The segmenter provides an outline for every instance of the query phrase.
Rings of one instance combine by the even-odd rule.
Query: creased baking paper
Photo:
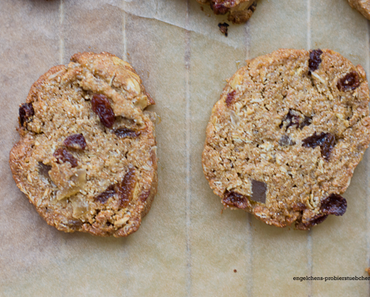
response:
[[[130,296],[349,296],[368,296],[369,281],[345,281],[293,280],[294,277],[366,276],[364,269],[369,266],[370,241],[369,158],[368,151],[356,170],[351,185],[345,194],[348,204],[347,213],[342,217],[330,217],[322,224],[307,232],[270,227],[241,211],[222,210],[220,199],[212,193],[202,173],[201,159],[206,127],[213,105],[218,99],[227,79],[248,59],[282,48],[332,48],[356,64],[361,64],[369,74],[369,22],[343,0],[259,0],[255,13],[246,25],[230,25],[227,39],[219,30],[217,24],[228,20],[226,16],[215,16],[207,6],[201,7],[195,0],[134,0],[130,1],[94,0],[1,0],[0,5],[0,76],[1,90],[0,103],[1,133],[0,210],[0,296]],[[65,234],[47,225],[15,185],[8,164],[9,151],[18,138],[16,131],[19,104],[25,101],[32,83],[55,64],[67,64],[72,54],[81,51],[107,51],[128,60],[141,76],[147,90],[157,103],[152,109],[163,119],[156,130],[159,156],[159,187],[152,209],[143,222],[138,232],[124,239],[98,238],[85,234]]]

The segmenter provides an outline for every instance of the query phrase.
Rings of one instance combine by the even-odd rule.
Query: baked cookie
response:
[[[196,0],[201,4],[210,4],[211,9],[217,14],[223,15],[228,13],[228,20],[232,22],[237,24],[246,22],[252,15],[256,8],[257,4],[257,0]]]
[[[351,6],[351,7],[356,9],[366,18],[370,20],[370,0],[348,0],[348,1]]]
[[[19,107],[19,128],[20,140],[10,152],[10,165],[16,184],[34,206],[40,215],[51,225],[62,231],[69,232],[80,231],[102,236],[112,235],[116,237],[126,236],[138,229],[142,219],[149,210],[156,191],[157,183],[157,167],[156,146],[154,125],[150,113],[142,111],[154,102],[146,92],[139,77],[129,64],[109,53],[98,54],[85,52],[74,55],[67,67],[60,65],[52,68],[38,79],[31,88],[26,102]]]
[[[369,90],[364,69],[360,66],[355,67],[352,63],[332,50],[301,50],[283,49],[248,61],[246,66],[238,70],[228,81],[219,101],[215,104],[207,127],[205,146],[202,159],[204,173],[214,193],[221,197],[224,206],[234,209],[243,209],[250,212],[269,225],[284,227],[294,223],[298,229],[307,229],[323,221],[329,214],[343,215],[346,210],[347,202],[341,195],[348,187],[355,168],[360,161],[370,141]]]

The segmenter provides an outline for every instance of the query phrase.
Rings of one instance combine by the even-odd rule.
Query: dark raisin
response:
[[[115,188],[114,185],[110,185],[106,190],[94,198],[97,201],[103,204],[111,197],[115,195],[116,192],[114,188]]]
[[[347,74],[337,82],[337,87],[340,91],[353,90],[357,88],[360,84],[360,81],[359,76],[356,71],[353,71]]]
[[[302,130],[305,126],[309,126],[311,124],[312,120],[312,118],[310,117],[304,116],[304,118],[302,122],[300,123],[299,128]]]
[[[107,97],[101,94],[94,94],[91,99],[92,105],[92,110],[98,115],[101,122],[105,127],[111,128],[113,125],[115,120],[115,116],[113,110]]]
[[[219,23],[218,26],[222,34],[226,35],[224,36],[227,37],[228,35],[228,31],[229,23],[228,25],[225,21],[225,23]]]
[[[231,191],[232,192],[227,191],[224,196],[223,201],[224,204],[231,206],[236,207],[240,209],[244,209],[248,207],[250,204],[248,197],[245,196],[241,194]]]
[[[64,148],[59,148],[54,152],[53,156],[57,159],[58,164],[59,163],[69,162],[72,166],[73,167],[77,167],[78,163],[76,158],[74,158],[74,156]]]
[[[68,136],[64,141],[63,143],[66,147],[71,148],[78,150],[85,150],[86,146],[86,142],[84,136],[81,134],[75,134]]]
[[[213,10],[216,15],[223,15],[227,13],[230,9],[231,8],[225,7],[223,3],[219,3],[217,0],[215,1],[211,1],[210,5],[212,10]]]
[[[318,69],[322,61],[320,56],[323,54],[322,50],[318,49],[316,50],[312,50],[310,51],[309,66],[309,71],[312,72],[313,72]]]
[[[128,172],[125,175],[122,181],[118,186],[117,191],[120,202],[121,207],[127,207],[130,202],[132,199],[132,193],[135,187],[136,182],[135,177],[135,172],[134,168],[130,168]]]
[[[258,181],[252,179],[252,195],[251,199],[258,202],[265,203],[266,201],[266,195],[267,187],[266,183]]]
[[[324,158],[324,159],[328,161],[329,159],[331,150],[334,148],[335,144],[335,137],[334,135],[330,133],[326,133],[322,132],[321,134],[317,135],[315,131],[314,135],[313,135],[302,140],[302,146],[305,147],[314,148],[318,146],[320,146],[321,150],[321,154]]]
[[[122,138],[131,137],[129,138],[134,138],[140,135],[140,133],[139,131],[135,131],[127,128],[117,128],[119,129],[115,129],[114,132],[118,137]]]
[[[279,143],[280,146],[288,146],[295,145],[295,142],[287,135],[283,135],[280,139],[278,143]]]
[[[226,103],[227,106],[229,107],[232,103],[232,102],[234,99],[234,97],[236,93],[235,89],[234,91],[231,92],[227,94]]]
[[[33,103],[25,103],[21,105],[19,109],[19,118],[20,124],[23,128],[24,127],[26,123],[32,120],[33,119],[31,119],[34,114],[34,110],[32,104]]]
[[[346,212],[347,204],[347,203],[346,199],[341,196],[337,194],[330,194],[329,196],[324,199],[321,203],[321,209],[323,213],[332,215],[341,216]]]

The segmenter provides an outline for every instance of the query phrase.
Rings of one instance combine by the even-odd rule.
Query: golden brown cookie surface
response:
[[[360,65],[356,67],[336,52],[329,50],[315,50],[311,51],[283,49],[248,61],[246,66],[238,70],[228,82],[219,101],[214,105],[207,129],[205,146],[202,160],[204,173],[214,193],[221,197],[225,207],[244,209],[268,224],[283,227],[295,223],[298,229],[308,229],[312,226],[322,222],[329,214],[343,215],[347,206],[346,200],[341,196],[348,186],[354,171],[370,141],[369,91],[364,70]]]
[[[138,229],[142,218],[149,210],[156,191],[157,181],[157,163],[154,125],[148,114],[142,110],[154,102],[145,91],[140,78],[129,64],[108,53],[78,53],[73,56],[68,66],[56,66],[43,75],[32,87],[26,102],[20,106],[20,140],[10,152],[10,166],[17,185],[27,196],[38,212],[49,224],[65,232],[83,231],[102,236],[126,236]]]

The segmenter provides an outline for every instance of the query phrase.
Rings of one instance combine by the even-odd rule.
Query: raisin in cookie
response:
[[[348,1],[351,6],[351,7],[356,9],[366,18],[370,20],[370,0],[348,0]]]
[[[130,65],[110,53],[86,53],[75,54],[67,67],[60,65],[52,68],[46,73],[32,86],[26,101],[19,109],[19,128],[20,140],[10,152],[10,165],[15,182],[47,223],[65,232],[81,231],[102,236],[112,235],[116,237],[126,236],[138,229],[144,216],[148,212],[155,194],[157,185],[157,163],[155,133],[152,116],[143,109],[155,103],[146,92],[139,77]]]
[[[257,0],[196,0],[201,4],[210,4],[211,9],[217,14],[223,15],[228,13],[228,20],[234,23],[243,23],[247,21],[252,15],[256,8],[257,4]]]
[[[234,209],[243,209],[250,212],[269,225],[284,227],[294,223],[298,229],[307,229],[323,221],[329,214],[343,215],[348,204],[341,195],[348,187],[355,168],[360,161],[370,142],[369,91],[365,73],[361,66],[354,67],[349,61],[336,52],[329,50],[315,50],[309,51],[284,49],[247,61],[247,65],[236,72],[228,82],[219,100],[215,105],[207,128],[205,146],[202,159],[204,173],[214,193],[221,197],[224,206]]]

